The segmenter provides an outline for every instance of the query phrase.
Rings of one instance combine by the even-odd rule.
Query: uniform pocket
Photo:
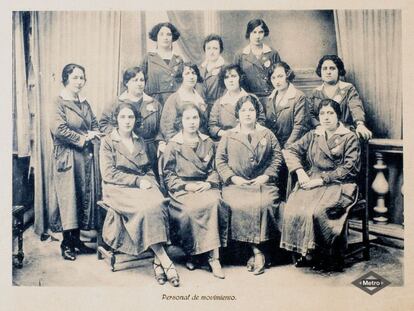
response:
[[[63,172],[68,170],[72,168],[73,164],[73,151],[72,149],[61,146],[56,146],[55,149],[55,160],[56,168],[58,172]]]

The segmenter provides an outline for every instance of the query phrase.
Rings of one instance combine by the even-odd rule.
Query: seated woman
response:
[[[99,124],[100,130],[106,134],[110,134],[116,125],[116,120],[114,116],[114,111],[117,106],[122,103],[131,103],[136,109],[140,113],[141,119],[137,120],[133,130],[135,134],[143,138],[146,146],[146,152],[150,161],[152,170],[157,174],[157,143],[160,142],[159,129],[162,107],[160,103],[153,98],[144,93],[144,89],[146,84],[146,77],[142,68],[140,67],[132,67],[124,71],[123,78],[123,84],[127,89],[122,94],[103,111]]]
[[[215,277],[225,278],[219,260],[219,247],[225,247],[227,243],[228,219],[228,208],[222,203],[219,187],[219,178],[214,166],[215,145],[211,139],[198,131],[201,119],[201,112],[195,104],[189,103],[181,106],[178,110],[176,126],[180,131],[169,141],[165,153],[164,173],[169,193],[171,198],[169,211],[170,215],[171,232],[175,233],[180,244],[185,252],[190,255],[208,253],[208,262]],[[194,270],[194,265],[191,259],[186,265],[190,270]]]
[[[224,67],[221,72],[219,80],[221,85],[226,88],[225,94],[215,102],[212,108],[209,119],[209,133],[213,139],[218,140],[228,131],[233,128],[239,123],[235,115],[235,107],[237,102],[240,98],[249,95],[242,87],[244,84],[244,74],[239,66],[235,64],[231,64]],[[263,125],[265,121],[265,115],[261,104],[259,108],[258,122]]]
[[[316,127],[321,124],[318,119],[317,109],[321,100],[326,99],[331,99],[340,104],[340,113],[338,114],[338,118],[345,126],[354,128],[358,136],[366,140],[372,139],[372,133],[365,125],[365,113],[363,104],[355,87],[350,83],[344,82],[339,79],[340,76],[345,76],[346,72],[342,60],[336,55],[324,55],[319,61],[316,71],[317,75],[322,78],[323,84],[320,86],[314,89],[310,98],[311,102],[311,109],[310,109],[312,125]]]
[[[173,93],[167,100],[164,106],[161,118],[161,132],[165,141],[169,141],[178,132],[174,126],[177,119],[177,112],[184,103],[195,103],[201,111],[203,115],[202,118],[207,119],[207,106],[203,98],[196,90],[197,83],[201,83],[203,81],[198,68],[195,64],[188,62],[184,64],[183,69],[178,73],[177,78],[181,83],[181,85],[177,92]],[[200,128],[201,132],[206,132],[205,128]],[[160,152],[164,149],[162,146]]]
[[[131,103],[121,103],[115,109],[114,116],[117,123],[112,132],[103,139],[100,149],[100,165],[102,178],[103,201],[112,208],[108,211],[103,228],[103,240],[113,248],[122,252],[133,255],[137,255],[149,249],[154,252],[154,269],[155,277],[159,284],[163,284],[168,280],[174,287],[179,286],[179,279],[176,269],[164,249],[164,245],[169,242],[168,231],[168,216],[167,203],[160,191],[150,166],[149,160],[145,150],[145,141],[133,132],[136,121],[140,119],[139,113]]]
[[[360,145],[357,135],[345,127],[339,120],[341,113],[340,105],[331,99],[324,99],[319,103],[318,110],[321,127],[309,132],[299,140],[283,151],[284,157],[290,172],[295,172],[298,178],[298,183],[288,199],[284,209],[281,241],[280,246],[301,256],[296,264],[301,267],[305,263],[305,255],[308,261],[313,253],[313,260],[307,263],[314,265],[315,268],[322,268],[328,270],[343,270],[343,257],[340,251],[344,232],[344,224],[350,209],[357,200],[358,188],[355,181],[360,168]],[[320,257],[316,257],[319,253]]]
[[[253,271],[255,275],[263,274],[265,267],[265,257],[261,248],[261,243],[278,237],[278,217],[279,199],[278,188],[274,185],[277,180],[282,160],[282,153],[278,142],[274,134],[268,129],[257,123],[259,112],[260,103],[256,96],[248,95],[239,99],[236,105],[235,112],[236,117],[239,121],[239,125],[222,137],[217,150],[216,159],[217,169],[225,185],[222,190],[223,200],[230,208],[231,217],[230,238],[234,240],[249,243],[255,256],[250,258],[247,265],[248,271]]]

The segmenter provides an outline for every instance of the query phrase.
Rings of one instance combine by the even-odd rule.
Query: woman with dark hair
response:
[[[159,23],[153,27],[149,33],[149,38],[157,43],[156,49],[147,53],[144,58],[142,65],[143,70],[147,80],[145,92],[160,102],[162,106],[165,104],[167,98],[178,89],[179,84],[176,82],[175,77],[177,73],[182,70],[183,61],[182,57],[174,53],[173,48],[173,44],[180,36],[180,34],[176,27],[170,23],[167,22],[163,23]]]
[[[219,259],[219,248],[227,245],[228,218],[228,210],[221,200],[219,178],[214,166],[215,146],[211,139],[198,131],[202,113],[197,105],[190,103],[186,103],[179,107],[177,117],[177,126],[181,129],[174,137],[170,139],[166,149],[165,156],[164,174],[169,194],[171,198],[169,211],[170,215],[171,232],[175,232],[178,243],[189,257],[187,267],[191,270],[195,269],[193,256],[207,253],[209,264],[215,277],[224,278]]]
[[[316,127],[320,125],[317,113],[317,108],[321,100],[326,99],[331,99],[340,104],[341,112],[338,116],[339,119],[345,126],[354,128],[358,136],[366,140],[372,138],[372,133],[365,125],[365,112],[363,104],[355,87],[350,83],[341,81],[339,78],[345,76],[346,73],[344,65],[341,59],[336,55],[324,55],[319,61],[316,71],[317,75],[322,78],[322,85],[314,89],[310,98],[311,102],[311,111],[310,109],[312,125]]]
[[[238,124],[238,120],[235,116],[235,107],[238,100],[242,97],[249,95],[243,88],[244,82],[244,74],[238,64],[231,64],[223,67],[219,77],[219,83],[225,87],[226,91],[223,96],[218,99],[213,106],[209,118],[209,133],[213,139],[218,140],[230,130]],[[265,117],[262,104],[259,106],[258,123],[264,125]],[[256,95],[250,94],[252,96]]]
[[[341,106],[331,99],[324,99],[319,102],[318,109],[319,120],[321,126],[309,132],[296,142],[283,151],[284,157],[290,172],[295,173],[298,179],[298,183],[290,195],[284,208],[282,232],[280,247],[297,253],[297,266],[310,264],[317,268],[340,271],[343,267],[343,259],[344,225],[349,211],[358,199],[358,188],[356,184],[356,179],[360,169],[360,145],[357,135],[345,127],[340,121]]]
[[[52,230],[63,230],[63,239],[61,245],[61,255],[66,260],[76,260],[76,252],[85,253],[95,253],[94,249],[87,247],[80,239],[80,230],[89,230],[94,229],[94,209],[96,198],[94,156],[93,141],[101,139],[98,130],[98,124],[89,104],[85,98],[79,94],[86,82],[85,68],[76,64],[68,64],[63,68],[62,77],[63,88],[55,102],[55,109],[51,123],[51,131],[53,142],[53,151],[50,181],[51,198],[50,202],[51,218],[55,217],[54,209],[58,219],[51,219]]]
[[[272,86],[269,80],[269,71],[272,65],[280,61],[280,57],[277,51],[262,42],[269,34],[269,29],[265,22],[261,19],[253,19],[248,22],[245,38],[250,42],[241,52],[236,53],[234,60],[234,63],[238,64],[246,75],[247,92],[253,93],[259,97],[263,105],[265,105],[266,98],[269,96],[272,90]]]
[[[207,106],[203,98],[196,90],[197,83],[202,83],[202,79],[197,65],[190,62],[183,63],[182,71],[179,71],[176,78],[181,85],[177,92],[176,92],[170,96],[164,106],[161,117],[161,122],[160,127],[164,140],[168,142],[178,131],[174,126],[177,120],[177,110],[185,103],[194,103],[202,111],[202,123],[199,129],[204,133],[206,133],[205,125],[205,121],[207,117]],[[163,147],[159,150],[162,151]]]
[[[234,112],[240,124],[223,136],[218,146],[216,157],[217,170],[224,184],[222,191],[223,200],[230,207],[231,219],[229,239],[247,243],[252,247],[253,255],[248,261],[247,269],[256,275],[263,274],[265,267],[265,258],[263,246],[263,242],[278,238],[278,219],[279,199],[278,188],[274,186],[277,181],[282,160],[282,153],[278,142],[274,134],[268,129],[257,123],[257,118],[259,111],[260,103],[255,96],[248,95],[239,99]]]
[[[204,39],[203,46],[203,50],[205,53],[205,58],[204,62],[200,66],[200,74],[203,79],[202,88],[202,93],[207,105],[209,113],[214,102],[220,97],[221,97],[224,91],[224,87],[220,83],[219,79],[221,71],[225,63],[224,59],[221,55],[223,51],[224,47],[222,38],[218,35],[214,34],[210,34]]]
[[[114,116],[114,109],[122,103],[131,103],[139,113],[139,118],[136,119],[136,123],[134,127],[134,133],[144,139],[147,153],[153,170],[157,175],[157,143],[163,140],[159,134],[159,129],[162,107],[159,102],[145,93],[146,77],[142,68],[140,67],[132,67],[124,71],[123,78],[123,86],[127,89],[103,111],[102,116],[99,122],[99,126],[101,131],[107,134],[111,133],[115,127],[116,119]]]
[[[103,201],[110,207],[105,219],[102,236],[104,241],[113,248],[127,254],[136,255],[150,249],[155,253],[153,266],[155,277],[158,283],[162,285],[168,280],[174,287],[179,286],[179,278],[177,272],[164,247],[169,242],[167,202],[160,191],[153,172],[152,172],[147,154],[144,140],[133,132],[134,128],[139,117],[139,113],[132,103],[122,102],[114,109],[114,116],[116,123],[111,133],[104,137],[100,149],[100,165],[102,180]]]

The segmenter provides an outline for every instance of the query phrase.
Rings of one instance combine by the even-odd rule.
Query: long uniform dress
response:
[[[228,92],[227,92],[220,98],[215,102],[213,106],[210,114],[208,123],[210,136],[215,140],[219,140],[218,132],[221,130],[226,130],[231,129],[238,125],[238,120],[235,115],[235,109],[237,101],[242,97],[249,95],[256,95],[247,93],[244,89],[241,89],[239,96],[235,98],[230,96]],[[262,105],[258,105],[260,109],[258,117],[258,123],[264,126],[265,120],[265,114]]]
[[[340,104],[341,112],[341,116],[339,116],[339,120],[347,127],[356,127],[357,121],[361,121],[365,123],[365,112],[363,104],[355,87],[350,83],[338,81],[338,87],[336,93],[332,99]],[[311,117],[311,121],[314,128],[320,124],[319,119],[317,113],[317,109],[319,104],[321,100],[331,98],[325,93],[323,83],[322,85],[314,89],[310,97],[310,101],[311,107],[310,111]]]
[[[324,185],[308,190],[296,187],[289,197],[284,209],[281,243],[281,247],[304,255],[318,247],[329,248],[337,237],[341,236],[346,218],[350,209],[357,200],[358,190],[355,180],[360,168],[360,147],[357,135],[340,124],[334,135],[327,140],[323,129],[312,130],[295,143],[283,151],[288,168],[292,172],[304,167],[310,178],[323,178]],[[308,164],[308,168],[302,166],[302,162]]]
[[[275,89],[268,98],[266,105],[266,126],[274,133],[283,149],[287,147],[296,141],[304,135],[308,129],[308,107],[306,98],[303,92],[295,88],[293,84],[290,83],[286,92],[280,102],[276,103],[277,92]],[[284,163],[280,171],[279,183],[280,195],[284,200],[291,187],[291,179],[289,179],[288,169]]]
[[[55,102],[55,109],[51,125],[51,131],[53,142],[53,152],[51,162],[50,195],[49,209],[51,225],[51,229],[55,231],[77,229],[87,230],[95,228],[95,208],[96,194],[93,146],[91,142],[86,142],[86,133],[91,130],[98,131],[98,124],[89,104],[84,98],[76,99],[64,88]]]
[[[102,236],[104,241],[113,248],[127,254],[137,255],[146,250],[152,245],[159,243],[165,243],[169,242],[167,201],[163,196],[159,189],[148,160],[143,139],[133,134],[134,149],[132,153],[122,142],[118,132],[115,128],[111,133],[103,138],[100,150],[100,166],[102,178],[103,200],[110,208],[105,219]],[[148,189],[141,189],[137,186],[142,179],[149,181],[153,185]]]
[[[207,127],[205,124],[207,120],[207,106],[203,98],[195,91],[196,102],[192,97],[187,98],[185,93],[180,89],[177,92],[170,96],[164,106],[161,117],[161,121],[160,127],[163,138],[167,142],[174,136],[179,132],[174,126],[177,121],[177,115],[178,109],[186,103],[192,102],[199,107],[202,114],[203,121],[204,125],[200,129],[201,132],[205,134],[207,133]]]
[[[147,78],[145,93],[156,99],[163,106],[170,95],[177,91],[179,84],[176,80],[177,73],[182,71],[183,60],[180,56],[173,54],[172,58],[168,61],[163,60],[155,50],[146,54],[142,63],[142,67]]]
[[[99,127],[101,131],[107,134],[111,133],[116,126],[116,121],[114,115],[115,108],[122,103],[130,103],[140,112],[141,120],[137,120],[134,129],[134,133],[144,139],[147,154],[152,168],[155,173],[158,169],[157,164],[157,142],[162,139],[159,131],[160,129],[160,122],[162,107],[160,103],[156,100],[144,93],[142,98],[138,102],[134,102],[129,99],[126,92],[120,95],[114,102],[103,111],[101,118],[99,122]]]
[[[230,238],[234,240],[258,244],[277,237],[278,233],[279,196],[278,189],[273,183],[277,180],[282,158],[280,146],[274,134],[268,129],[256,123],[256,129],[251,136],[251,142],[249,142],[248,136],[240,132],[239,126],[231,130],[228,135],[223,136],[219,144],[216,155],[216,166],[221,178],[225,185],[222,190],[223,201],[230,207],[231,213]],[[264,174],[270,177],[268,183],[259,186],[251,185],[238,186],[231,183],[231,177],[240,176],[249,180]]]
[[[221,85],[219,77],[223,67],[224,67],[225,63],[224,59],[220,56],[216,62],[209,71],[207,68],[207,61],[203,62],[199,67],[200,74],[203,79],[203,83],[201,85],[201,93],[206,102],[207,108],[207,115],[209,115],[213,105],[217,99],[221,97],[225,91],[225,87]]]
[[[199,141],[196,147],[185,144],[183,140],[182,131],[173,137],[169,142],[166,149],[164,171],[170,197],[170,215],[171,235],[176,237],[179,243],[187,254],[196,255],[227,245],[228,224],[229,214],[227,206],[223,204],[219,188],[219,178],[214,166],[215,145],[208,136],[199,133]],[[185,184],[198,181],[208,182],[212,185],[209,190],[198,193],[186,191]]]
[[[241,52],[236,53],[234,59],[234,63],[239,65],[245,74],[246,76],[247,91],[256,95],[260,98],[262,104],[266,105],[266,99],[271,93],[273,88],[269,77],[271,66],[280,61],[279,53],[268,46],[269,45],[263,44],[263,54],[258,58],[252,53],[250,45],[246,46]]]

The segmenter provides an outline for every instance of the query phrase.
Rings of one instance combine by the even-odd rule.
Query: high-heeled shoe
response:
[[[185,265],[188,270],[192,271],[196,269],[196,265],[195,260],[193,256],[189,256],[186,261]]]
[[[67,260],[72,261],[76,260],[76,254],[74,249],[70,246],[64,243],[61,243],[60,247],[61,249],[61,254],[63,258],[63,259]]]
[[[220,279],[224,279],[225,277],[224,273],[222,270],[222,268],[219,259],[215,258],[209,258],[208,262],[210,266],[212,272],[214,276]]]
[[[164,269],[167,279],[172,286],[177,287],[180,285],[179,277],[176,269],[172,261],[168,268],[164,268]]]
[[[255,275],[259,275],[264,273],[265,269],[265,257],[263,253],[257,253],[254,258],[255,262],[254,263],[254,267],[253,274]]]
[[[155,278],[158,283],[158,284],[163,285],[167,282],[167,277],[161,264],[159,263],[157,263],[154,259],[153,266]]]
[[[247,263],[246,267],[249,272],[253,272],[254,270],[254,266],[255,260],[254,256],[251,256],[247,262]]]
[[[85,243],[80,240],[74,240],[73,243],[73,245],[75,249],[80,254],[95,254],[96,252],[96,250],[85,245]]]

